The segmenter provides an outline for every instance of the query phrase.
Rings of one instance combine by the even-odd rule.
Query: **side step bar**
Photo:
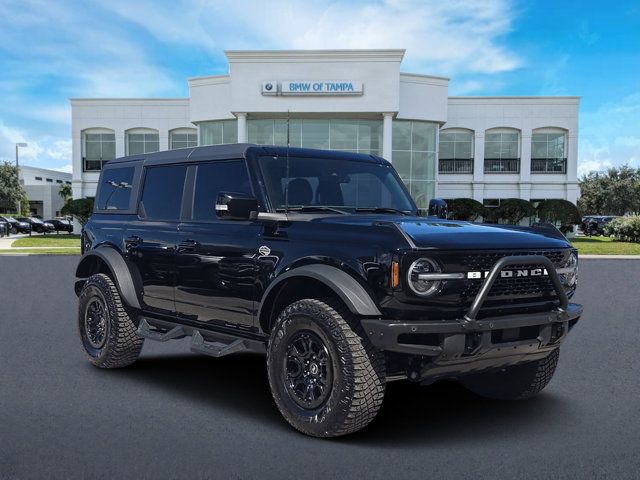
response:
[[[198,353],[218,357],[240,352],[266,353],[266,341],[240,337],[229,334],[200,329],[185,325],[179,325],[166,321],[141,317],[137,333],[139,337],[164,342],[173,339],[180,339],[188,336],[192,337],[191,351]]]
[[[162,331],[152,329],[147,320],[143,318],[140,322],[137,332],[139,337],[146,338],[162,342],[165,342],[172,339],[178,339],[183,338],[187,335],[182,326],[177,325],[165,332],[160,332]]]

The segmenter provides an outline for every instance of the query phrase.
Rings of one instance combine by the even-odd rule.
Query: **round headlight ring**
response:
[[[442,283],[440,280],[428,281],[430,280],[419,280],[416,276],[422,273],[441,273],[441,268],[434,260],[424,257],[413,262],[410,267],[407,276],[408,284],[412,292],[421,297],[427,297],[436,293],[439,289]]]

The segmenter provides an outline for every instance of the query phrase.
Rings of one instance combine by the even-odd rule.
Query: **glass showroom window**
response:
[[[126,155],[135,155],[155,152],[159,151],[159,134],[156,130],[134,129],[126,133]]]
[[[439,141],[439,173],[444,174],[467,173],[473,173],[473,141],[474,139],[473,132],[467,131],[445,130],[440,132]]]
[[[382,121],[330,119],[291,119],[289,123],[289,134],[291,146],[308,148],[330,149],[363,153],[380,154],[382,142]],[[281,145],[287,145],[287,120],[281,119],[249,119],[248,124],[248,141],[251,143]]]
[[[216,145],[237,143],[237,120],[228,120],[205,122],[199,124],[200,132],[200,145]]]
[[[102,169],[104,163],[115,158],[115,133],[107,130],[97,130],[87,130],[82,133],[83,171],[98,171]]]
[[[542,129],[534,131],[532,135],[531,158],[531,173],[558,173],[562,174],[566,173],[566,133],[556,130],[547,130]]]
[[[177,129],[170,132],[170,149],[188,148],[197,146],[197,131],[194,129]]]
[[[400,176],[408,187],[418,207],[425,210],[428,206],[428,202],[435,196],[436,147],[438,128],[437,123],[414,121],[407,121],[395,120],[393,124],[393,139],[392,148],[393,164]]]
[[[519,146],[520,142],[519,137],[519,132],[515,130],[496,130],[498,129],[485,132],[485,146],[484,173],[519,173],[520,165]]]

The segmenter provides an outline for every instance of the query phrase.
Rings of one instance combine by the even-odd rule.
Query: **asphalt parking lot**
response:
[[[548,388],[536,399],[512,403],[482,400],[452,382],[423,387],[405,383],[389,383],[383,408],[375,422],[357,435],[330,441],[307,438],[290,429],[278,413],[269,393],[263,357],[243,355],[214,359],[189,353],[187,339],[163,344],[146,342],[141,359],[132,367],[117,371],[96,370],[84,359],[76,330],[76,298],[73,292],[73,274],[78,257],[0,257],[0,478],[151,478],[396,478],[640,478],[640,260],[583,260],[580,267],[580,286],[575,300],[585,305],[585,314],[563,348],[558,371]]]

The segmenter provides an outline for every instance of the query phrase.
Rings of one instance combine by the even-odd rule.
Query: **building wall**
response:
[[[115,131],[116,147],[116,157],[121,157],[125,155],[125,132],[130,129],[141,128],[155,129],[159,131],[160,150],[168,150],[169,131],[178,128],[193,127],[189,120],[189,99],[71,99],[72,113],[73,193],[74,198],[80,198],[95,195],[99,172],[83,172],[82,151],[82,132],[88,129],[97,128],[109,129]]]
[[[27,166],[20,166],[20,180],[26,192],[30,202],[31,207],[36,210],[36,214],[41,216],[45,219],[50,219],[56,216],[64,204],[64,200],[59,194],[60,185],[66,184],[70,184],[72,179],[72,175],[67,173]]]
[[[579,99],[575,97],[448,97],[448,82],[446,78],[399,72],[405,50],[332,50],[326,51],[228,51],[229,74],[189,79],[190,99],[72,99],[73,187],[75,198],[94,195],[99,172],[83,172],[82,131],[92,128],[102,128],[115,132],[116,157],[125,155],[125,132],[134,128],[149,128],[159,131],[159,150],[167,150],[169,133],[174,128],[196,127],[204,122],[232,120],[237,128],[237,141],[248,141],[248,123],[253,119],[281,119],[289,116],[293,119],[360,119],[381,121],[383,128],[381,155],[393,162],[393,125],[402,120],[425,122],[443,129],[460,128],[474,132],[473,174],[442,174],[433,168],[430,180],[436,179],[435,195],[446,198],[469,197],[482,201],[486,199],[516,197],[527,199],[564,198],[576,202],[578,194],[577,173],[577,144]],[[531,135],[536,128],[557,127],[567,133],[567,166],[564,174],[531,174]],[[518,129],[520,168],[519,173],[484,173],[484,143],[486,130],[501,127]],[[263,96],[262,82],[282,82],[287,80],[349,80],[363,83],[363,94],[350,96]],[[427,152],[411,152],[411,158],[426,158],[435,166],[430,146]],[[435,155],[439,151],[436,138]]]
[[[579,97],[450,97],[448,101],[448,119],[440,131],[452,128],[467,129],[472,131],[474,136],[474,163],[473,174],[439,174],[438,183],[438,195],[447,198],[467,197],[479,200],[511,197],[529,199],[562,198],[576,203],[579,194],[577,176],[577,148],[579,108]],[[485,132],[491,128],[516,128],[520,134],[520,174],[496,174],[484,173],[484,152]],[[566,151],[567,159],[566,174],[531,173],[531,140],[533,131],[542,128],[557,128],[566,132]]]

